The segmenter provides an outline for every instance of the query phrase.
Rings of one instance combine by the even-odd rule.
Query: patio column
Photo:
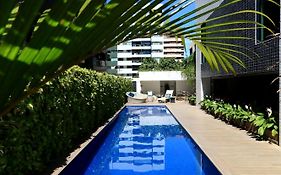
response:
[[[196,45],[196,104],[197,104],[201,101],[203,100],[204,95],[202,82],[201,67],[201,60],[202,55],[200,50]]]
[[[139,79],[137,79],[136,81],[135,79],[136,85],[136,92],[141,93],[141,84]]]

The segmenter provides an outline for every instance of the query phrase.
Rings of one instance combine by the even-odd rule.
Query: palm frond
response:
[[[46,5],[46,0],[25,0],[20,2],[16,0],[0,0],[0,92],[0,115],[4,114],[18,102],[30,94],[36,92],[40,86],[71,66],[86,58],[87,55],[96,54],[106,49],[119,43],[139,37],[150,36],[154,34],[167,34],[181,38],[185,37],[193,41],[200,49],[203,53],[211,67],[216,70],[222,69],[226,71],[236,72],[232,65],[233,62],[244,66],[237,54],[244,55],[248,53],[241,52],[238,45],[232,46],[220,40],[251,40],[251,38],[243,36],[219,36],[218,34],[230,31],[252,30],[254,27],[240,27],[231,29],[219,29],[219,27],[228,27],[232,24],[251,24],[271,31],[267,27],[254,21],[236,20],[225,22],[219,22],[228,17],[232,17],[243,14],[256,14],[261,15],[270,20],[270,18],[264,14],[251,10],[238,11],[207,20],[203,23],[210,23],[209,26],[202,27],[202,22],[196,22],[199,18],[240,2],[244,0],[229,0],[228,2],[217,7],[210,8],[210,6],[221,0],[213,0],[200,7],[192,9],[195,0],[173,0],[169,1],[159,0],[149,1],[151,0],[119,0],[56,0]]]

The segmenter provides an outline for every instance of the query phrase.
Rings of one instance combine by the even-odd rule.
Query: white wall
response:
[[[188,91],[187,81],[186,80],[184,81],[176,81],[176,93],[179,93],[181,91]]]
[[[153,91],[153,94],[158,95],[160,95],[160,81],[141,81],[141,91],[146,94],[147,94],[147,91]]]
[[[161,90],[160,87],[161,89],[160,83],[161,85],[160,81],[141,81],[141,89],[142,93],[147,93],[147,91],[153,91],[153,94],[158,95],[162,95],[166,92],[162,92],[161,94]],[[189,89],[187,85],[187,81],[185,80],[181,81],[176,81],[176,89],[174,90],[174,94],[176,95],[182,91],[189,91]]]
[[[179,80],[183,80],[187,79],[183,76],[182,75],[181,71],[150,71],[148,72],[139,72],[139,79],[142,81],[151,81],[153,80],[164,81],[175,80],[173,81]]]

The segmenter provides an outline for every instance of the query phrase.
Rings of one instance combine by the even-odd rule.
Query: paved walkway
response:
[[[195,141],[209,158],[224,175],[244,175],[248,174],[257,175],[281,175],[281,147],[274,144],[270,144],[265,141],[257,141],[246,134],[247,132],[226,124],[224,122],[215,119],[197,107],[191,106],[184,102],[180,102],[178,103],[166,103],[167,106]]]

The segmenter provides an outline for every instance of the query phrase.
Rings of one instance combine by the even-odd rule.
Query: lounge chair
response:
[[[126,94],[128,98],[128,102],[131,103],[145,103],[147,98],[147,95],[145,94],[143,94],[135,92],[127,92]]]
[[[165,103],[169,101],[170,101],[170,100],[173,96],[173,91],[175,90],[166,90],[165,96],[164,97],[158,98],[158,102],[161,103]]]
[[[153,92],[151,91],[147,91],[147,102],[153,102],[154,100]]]

